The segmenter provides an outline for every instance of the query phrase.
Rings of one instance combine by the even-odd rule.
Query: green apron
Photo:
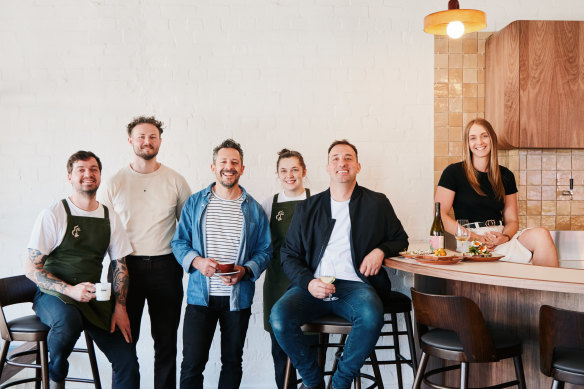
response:
[[[104,206],[104,218],[73,216],[65,199],[62,202],[67,214],[67,229],[62,242],[47,258],[44,265],[45,269],[56,277],[72,285],[84,282],[99,283],[102,270],[102,262],[109,246],[110,238],[110,224],[108,208]],[[109,331],[113,307],[113,298],[108,301],[98,301],[94,299],[87,303],[82,303],[55,291],[40,288],[42,292],[56,296],[66,303],[75,305],[89,322],[101,328]]]
[[[273,249],[273,256],[271,260],[265,276],[263,291],[264,323],[264,329],[269,332],[272,332],[269,320],[270,313],[273,306],[287,290],[290,284],[289,280],[282,268],[280,256],[280,249],[285,240],[286,233],[291,222],[296,206],[301,200],[277,203],[278,194],[276,194],[273,199],[270,221],[270,227]],[[306,196],[310,197],[310,191],[306,188]]]

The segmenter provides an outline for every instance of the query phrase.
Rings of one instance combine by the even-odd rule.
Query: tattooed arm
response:
[[[113,270],[113,288],[115,299],[115,307],[111,322],[110,332],[114,333],[116,325],[120,330],[127,343],[132,343],[131,329],[129,319],[127,315],[126,306],[127,295],[129,283],[129,277],[125,258],[121,258],[114,261]]]
[[[25,266],[25,275],[39,286],[47,290],[55,291],[72,298],[77,301],[82,302],[88,302],[95,297],[95,289],[92,283],[86,282],[81,283],[74,286],[67,283],[59,279],[45,269],[44,266],[47,256],[42,254],[39,250],[28,248],[28,259]]]

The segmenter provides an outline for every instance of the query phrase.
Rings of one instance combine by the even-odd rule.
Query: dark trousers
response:
[[[203,372],[209,356],[209,352],[217,323],[219,322],[221,333],[221,370],[219,378],[218,389],[234,389],[239,388],[242,376],[242,359],[244,343],[251,314],[251,307],[237,311],[230,311],[229,296],[210,296],[209,301],[209,306],[187,305],[183,326],[183,360],[181,366],[180,389],[203,389]]]
[[[81,313],[74,305],[65,303],[57,297],[37,291],[34,299],[33,308],[36,313],[44,324],[50,327],[47,340],[48,349],[50,354],[49,375],[51,380],[59,382],[66,378],[69,366],[68,359],[82,331],[86,331],[112,364],[112,369],[115,374],[115,384],[117,388],[139,389],[139,369],[134,345],[126,342],[121,332],[117,330],[113,333],[97,327],[85,320]]]
[[[132,256],[127,256],[127,264],[130,280],[127,301],[127,311],[130,321],[133,341],[137,343],[139,338],[141,321],[145,303],[147,300],[151,326],[151,333],[154,343],[154,389],[176,389],[176,381],[177,330],[179,326],[183,294],[182,278],[183,270],[171,253],[167,255],[150,257]]]

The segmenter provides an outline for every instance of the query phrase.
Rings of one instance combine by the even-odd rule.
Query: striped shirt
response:
[[[239,253],[242,232],[244,220],[241,207],[243,200],[243,195],[234,200],[226,200],[219,197],[212,191],[206,213],[205,222],[205,244],[207,257],[212,258],[218,261],[235,261]],[[220,277],[211,277],[209,293],[212,296],[230,296],[232,287],[223,283]]]

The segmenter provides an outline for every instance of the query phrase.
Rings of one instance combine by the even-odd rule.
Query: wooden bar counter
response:
[[[504,328],[518,335],[523,341],[523,359],[528,389],[551,388],[551,379],[543,375],[539,369],[538,322],[539,307],[546,304],[561,308],[579,311],[584,311],[584,270],[542,267],[504,262],[460,262],[454,265],[436,265],[421,263],[413,259],[400,257],[385,259],[385,266],[414,274],[414,287],[420,291],[439,294],[450,294],[469,297],[479,305],[488,324],[493,328]],[[470,372],[470,383],[472,387],[486,386],[514,379],[515,375],[512,360],[507,360],[494,364],[472,364]],[[448,384],[458,384],[458,378],[453,378],[457,373],[449,373]],[[567,384],[565,389],[577,387]]]

